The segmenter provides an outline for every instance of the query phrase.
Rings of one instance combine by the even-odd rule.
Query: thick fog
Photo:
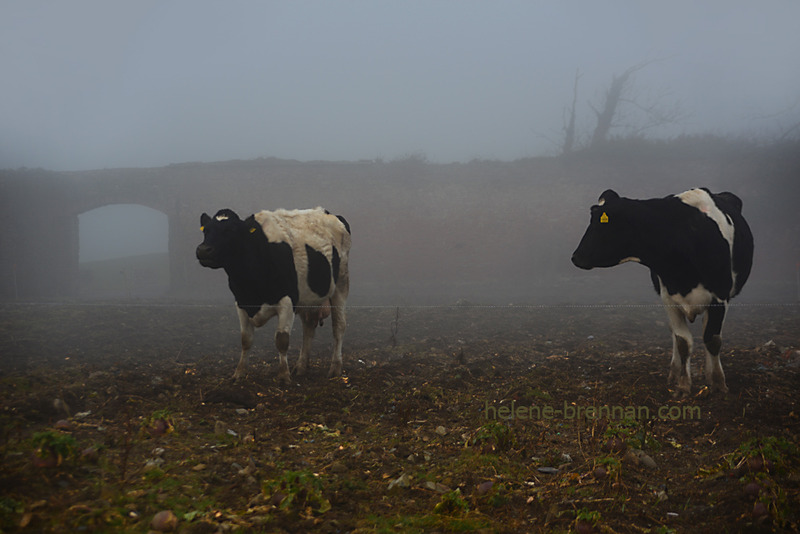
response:
[[[3,79],[0,113],[0,168],[37,167],[56,170],[159,166],[172,163],[276,156],[304,160],[392,159],[414,153],[436,162],[467,161],[475,158],[507,160],[557,152],[578,72],[577,121],[585,137],[612,77],[644,62],[652,62],[636,73],[636,106],[657,105],[675,111],[674,120],[646,133],[657,136],[712,132],[722,134],[778,133],[800,119],[799,3],[782,1],[752,2],[489,2],[475,1],[405,2],[230,2],[164,1],[111,2],[78,0],[69,2],[28,1],[0,3],[0,67]],[[630,133],[644,125],[634,105],[616,133]]]
[[[0,67],[4,76],[0,108],[0,169],[47,169],[55,171],[159,167],[177,164],[236,160],[358,162],[356,182],[329,163],[285,173],[280,166],[253,171],[270,180],[270,196],[246,186],[248,170],[197,166],[198,190],[219,179],[232,186],[201,208],[159,189],[159,184],[135,207],[111,195],[79,211],[77,243],[81,282],[100,294],[120,286],[127,296],[151,296],[201,269],[191,256],[200,234],[183,235],[188,215],[155,211],[179,205],[191,210],[192,226],[202,210],[233,208],[246,215],[261,208],[324,206],[348,216],[354,227],[354,293],[391,287],[409,303],[420,302],[450,282],[440,301],[469,297],[505,302],[543,297],[562,302],[574,300],[574,295],[636,277],[635,298],[653,299],[646,269],[629,265],[609,273],[580,273],[568,261],[587,221],[588,207],[605,187],[615,187],[629,197],[662,196],[699,185],[740,193],[757,237],[754,283],[781,280],[778,298],[793,290],[799,256],[792,161],[773,162],[765,155],[730,164],[739,140],[752,148],[797,138],[800,121],[800,35],[796,30],[800,4],[792,2],[427,2],[126,2],[80,1],[61,3],[31,1],[0,4]],[[637,166],[631,157],[581,162],[570,168],[546,160],[513,166],[514,161],[565,153],[571,113],[575,115],[573,151],[588,147],[614,80],[626,81],[606,135],[608,139],[688,140],[694,155],[718,149],[693,140],[723,137],[730,145],[694,165],[679,154]],[[1,258],[3,276],[17,284],[16,260]],[[221,272],[195,287],[227,289]],[[115,263],[107,259],[161,255],[159,259]],[[187,267],[166,256],[168,248],[181,251]],[[315,181],[313,187],[293,185],[298,178]],[[203,192],[186,192],[196,200]]]

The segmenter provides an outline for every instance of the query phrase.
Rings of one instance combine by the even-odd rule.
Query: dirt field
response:
[[[287,389],[277,386],[272,324],[257,332],[249,377],[238,384],[230,381],[238,355],[238,327],[233,305],[3,305],[0,309],[0,532],[147,532],[157,512],[172,511],[179,533],[235,532],[748,532],[795,531],[800,527],[800,351],[800,306],[732,306],[724,333],[723,358],[730,394],[710,397],[702,372],[702,348],[695,346],[693,397],[674,401],[666,383],[671,343],[663,310],[658,306],[596,307],[481,307],[462,302],[453,307],[352,308],[345,343],[345,377],[327,380],[329,324],[317,334],[309,374]],[[300,347],[297,320],[290,353],[291,366]],[[161,530],[170,527],[171,516],[161,514]]]

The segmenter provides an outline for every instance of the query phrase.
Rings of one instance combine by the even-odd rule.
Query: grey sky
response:
[[[0,70],[3,82],[0,103],[0,168],[33,167],[66,170],[264,157],[343,160],[386,158],[421,152],[433,161],[465,161],[475,158],[508,159],[545,154],[556,148],[550,139],[558,137],[576,69],[581,69],[579,116],[585,134],[591,126],[590,100],[596,101],[613,74],[645,60],[659,60],[639,73],[636,86],[657,93],[665,89],[689,116],[679,128],[651,132],[655,135],[704,132],[732,134],[773,132],[800,120],[800,31],[800,2],[786,0],[761,2],[507,1],[310,1],[284,2],[130,1],[10,2],[0,0]]]

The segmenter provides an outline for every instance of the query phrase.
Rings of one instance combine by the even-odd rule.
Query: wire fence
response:
[[[441,304],[345,304],[344,308],[350,310],[434,310],[438,309],[457,310],[477,309],[482,310],[504,309],[511,310],[547,310],[592,309],[662,309],[667,307],[682,308],[686,306],[679,304],[666,304],[659,302],[652,303],[597,303],[589,304],[571,303],[549,304],[485,304],[463,303]],[[89,307],[146,308],[207,309],[232,307],[236,303],[206,302],[178,302],[144,301],[139,302],[122,300],[70,301],[14,301],[0,302],[0,312],[4,309],[46,307]],[[800,308],[800,302],[763,302],[749,303],[728,302],[728,308]],[[297,305],[294,310],[319,309],[321,306],[311,306]],[[338,308],[332,305],[325,307]]]

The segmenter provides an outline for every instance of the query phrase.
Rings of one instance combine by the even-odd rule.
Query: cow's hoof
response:
[[[690,396],[691,392],[691,382],[687,381],[685,376],[680,380],[679,380],[675,390],[673,393],[673,398],[678,399],[684,399]]]
[[[687,391],[679,389],[677,389],[672,392],[672,396],[674,400],[681,400],[686,399],[691,394]]]
[[[287,374],[285,375],[279,375],[278,377],[278,381],[281,386],[287,387],[291,385],[291,377]]]
[[[716,370],[706,375],[711,377],[710,382],[710,388],[712,393],[720,393],[724,395],[728,393],[728,388],[726,384],[725,376],[721,369]]]
[[[332,365],[329,370],[328,374],[328,378],[333,378],[340,377],[342,374],[342,369],[341,365]]]
[[[280,368],[277,377],[279,384],[284,385],[282,386],[287,386],[291,384],[291,377],[290,372],[288,366],[284,367],[285,368]]]
[[[676,372],[674,370],[670,369],[667,380],[668,385],[679,382],[678,381],[678,377],[680,376],[680,371]]]
[[[307,367],[298,365],[294,368],[294,375],[297,377],[304,377],[307,371]]]
[[[724,384],[724,383],[720,385],[716,384],[712,384],[710,388],[712,394],[719,394],[726,395],[729,391],[728,387]]]

